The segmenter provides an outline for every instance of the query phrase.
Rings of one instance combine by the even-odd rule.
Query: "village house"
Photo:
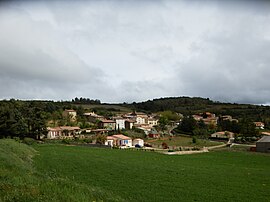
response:
[[[60,126],[58,127],[48,127],[47,130],[48,131],[47,138],[50,139],[57,139],[74,138],[77,134],[78,136],[81,132],[79,127],[64,126]]]
[[[254,122],[254,123],[256,127],[256,128],[260,129],[264,129],[265,125],[263,122]]]
[[[130,119],[126,119],[125,122],[125,129],[130,130],[133,128],[135,121]]]
[[[211,134],[211,137],[214,138],[226,139],[229,138],[227,139],[234,138],[234,133],[227,131],[222,131],[218,132]]]
[[[107,120],[101,120],[98,124],[99,128],[113,130],[115,130],[116,126],[116,122],[113,120],[109,120],[105,119]]]
[[[160,138],[160,134],[154,129],[150,129],[152,130],[148,133],[148,137],[151,138]]]
[[[193,114],[193,118],[197,121],[198,121],[202,120],[206,125],[211,125],[216,126],[217,124],[218,117],[215,116],[215,114],[208,112],[204,112],[206,113],[202,113],[194,115]]]
[[[148,118],[147,122],[150,127],[152,127],[158,125],[158,120],[153,118]]]
[[[270,132],[262,132],[261,134],[265,136],[270,136]]]
[[[121,117],[113,117],[113,119],[116,123],[116,129],[125,129],[125,121],[127,120]]]
[[[259,152],[265,152],[270,153],[270,136],[263,136],[261,139],[256,142],[256,151]]]
[[[75,110],[69,109],[65,109],[67,110],[64,110],[62,116],[63,114],[63,117],[68,118],[71,120],[69,121],[75,122],[76,120],[76,118],[77,114]]]
[[[118,135],[107,136],[107,140],[105,141],[105,145],[116,146],[124,146],[131,147],[132,145],[132,139],[130,137],[120,134],[116,134]]]
[[[87,119],[88,122],[95,123],[98,121],[103,120],[104,120],[106,119],[102,116],[95,114],[97,113],[91,112],[87,112],[89,113],[84,113],[84,115]]]

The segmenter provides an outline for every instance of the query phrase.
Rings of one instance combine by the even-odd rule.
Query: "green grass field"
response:
[[[201,154],[170,156],[153,152],[117,150],[46,144],[32,146],[35,150],[25,145],[8,140],[12,146],[7,146],[7,140],[0,140],[0,147],[1,151],[0,158],[1,162],[0,183],[0,192],[2,201],[92,201],[100,199],[104,201],[217,201],[269,201],[270,177],[270,155],[246,152],[219,151]],[[11,157],[16,159],[17,163],[14,167]],[[23,158],[22,150],[26,152],[27,158]],[[30,161],[33,154],[33,162]],[[16,152],[17,148],[21,149]],[[14,196],[16,200],[12,200]]]
[[[161,146],[163,142],[167,143],[168,146],[172,146],[179,147],[179,146],[186,147],[195,147],[193,146],[200,147],[206,147],[219,145],[224,143],[219,142],[215,142],[207,140],[199,139],[198,138],[196,143],[192,143],[192,139],[191,137],[183,136],[175,136],[170,138],[168,137],[157,139],[148,140],[146,141],[156,147],[159,146]]]

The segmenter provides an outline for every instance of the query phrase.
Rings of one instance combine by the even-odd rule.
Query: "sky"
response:
[[[172,97],[185,96],[209,98],[216,101],[237,103],[270,104],[270,3],[266,1],[213,1],[186,0],[180,1],[166,0],[124,1],[118,0],[102,1],[40,1],[1,1],[0,6],[0,99],[33,99],[56,100],[70,100],[76,97],[99,99],[103,102],[119,103],[123,102],[144,101],[162,97]]]

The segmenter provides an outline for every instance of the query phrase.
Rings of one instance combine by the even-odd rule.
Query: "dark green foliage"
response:
[[[161,116],[159,119],[159,120],[158,124],[160,125],[158,125],[161,130],[163,131],[167,129],[167,125],[169,124],[169,121],[167,117]]]
[[[32,145],[36,143],[36,141],[32,138],[25,137],[22,142],[28,145]]]
[[[229,131],[235,133],[240,133],[240,129],[241,125],[237,122],[236,121],[224,120],[219,119],[218,124],[218,129],[221,131]]]
[[[270,106],[263,106],[244,104],[239,104],[233,103],[235,104],[228,103],[214,102],[207,98],[201,98],[193,97],[195,98],[185,97],[171,97],[169,98],[163,98],[151,100],[144,102],[137,103],[135,102],[129,105],[125,105],[138,111],[151,112],[155,112],[164,111],[168,110],[184,114],[185,115],[201,113],[208,111],[217,115],[230,115],[237,119],[241,118],[248,117],[253,121],[261,121],[265,122],[270,123],[269,116],[270,118]],[[266,125],[270,126],[270,124]]]
[[[80,97],[82,98],[77,98],[77,97],[73,99],[72,98],[72,103],[79,104],[101,104],[101,101],[97,99],[93,100],[95,99],[84,98]]]
[[[185,117],[184,117],[182,121],[177,128],[179,130],[189,134],[193,134],[191,133],[196,129],[197,125],[197,123],[195,119],[191,116],[187,116]]]
[[[38,102],[25,102],[19,101],[12,100],[0,102],[0,136],[3,137],[7,136],[14,137],[18,137],[22,138],[27,136],[34,138],[38,138],[42,135],[46,134],[46,120],[47,116],[46,112],[47,106],[46,104],[42,104]]]
[[[257,136],[259,135],[259,131],[255,129],[257,128],[256,127],[254,123],[246,119],[244,119],[239,122],[240,128],[240,133],[242,136],[249,137]]]
[[[197,143],[197,139],[194,135],[192,138],[192,143],[195,144]]]

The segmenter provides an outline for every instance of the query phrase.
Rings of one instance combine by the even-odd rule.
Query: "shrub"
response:
[[[194,135],[192,138],[192,143],[196,144],[197,143],[197,139]]]
[[[13,139],[17,142],[21,142],[20,138],[18,137],[13,137]]]
[[[25,137],[22,142],[28,145],[32,145],[36,143],[36,141],[32,138]]]
[[[163,150],[164,149],[168,149],[169,148],[166,142],[163,142],[162,145]]]
[[[70,140],[68,139],[64,139],[63,138],[62,143],[66,144],[70,144]]]

